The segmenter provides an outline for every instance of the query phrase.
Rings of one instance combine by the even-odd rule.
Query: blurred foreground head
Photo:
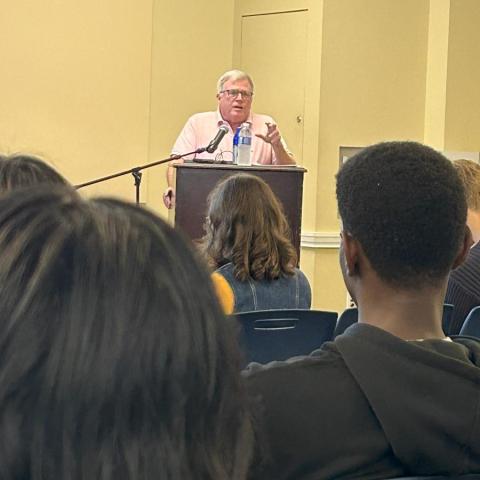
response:
[[[37,188],[13,193],[0,199],[0,398],[0,478],[5,479],[121,479],[244,479],[249,458],[250,432],[239,375],[240,366],[234,337],[218,306],[208,278],[182,237],[165,223],[144,209],[113,199],[81,200],[74,191]]]
[[[12,155],[0,155],[0,194],[8,192],[20,188],[29,187],[42,184],[45,185],[69,185],[69,183],[54,169],[38,157],[22,154],[14,154]]]

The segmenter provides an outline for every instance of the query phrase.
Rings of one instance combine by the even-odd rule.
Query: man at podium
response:
[[[282,137],[274,120],[266,115],[253,113],[251,109],[254,92],[254,85],[250,76],[246,73],[239,70],[232,70],[224,73],[217,82],[217,91],[218,109],[214,111],[197,113],[189,118],[173,146],[172,155],[183,154],[208,145],[222,125],[227,126],[228,132],[221,141],[217,151],[214,155],[217,160],[232,160],[233,137],[236,130],[243,122],[249,121],[252,125],[252,161],[258,164],[271,165],[295,165],[295,160]],[[167,170],[167,182],[168,186],[164,194],[163,199],[167,208],[173,208],[175,201],[173,163],[180,163],[184,160],[175,160],[170,163]],[[206,152],[195,157],[199,159],[211,159],[213,155]]]

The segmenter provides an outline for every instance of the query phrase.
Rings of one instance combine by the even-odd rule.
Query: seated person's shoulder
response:
[[[296,268],[295,271],[301,281],[309,285],[309,282],[307,277],[306,276],[300,269]]]
[[[358,388],[333,342],[328,342],[308,356],[295,357],[285,361],[278,361],[263,365],[251,363],[243,373],[245,382],[250,395],[260,409],[267,408],[270,412],[285,413],[294,408],[314,408],[319,408],[333,404],[340,394],[355,395]],[[318,398],[321,392],[321,400]]]

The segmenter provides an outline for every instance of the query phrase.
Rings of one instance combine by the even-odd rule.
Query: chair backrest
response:
[[[235,315],[241,327],[240,342],[244,351],[246,364],[253,362],[266,363],[276,360],[285,360],[291,357],[301,355],[307,355],[319,347],[326,341],[332,340],[337,317],[337,313],[313,310],[265,310],[239,313]]]
[[[473,308],[467,316],[462,327],[460,331],[460,335],[467,335],[476,337],[480,339],[480,306],[476,306],[478,307]]]
[[[358,321],[358,308],[348,308],[341,313],[338,320],[334,333],[334,338],[339,335],[343,333],[347,328]],[[451,304],[444,304],[443,308],[442,327],[445,334],[448,335],[453,314],[454,306]]]

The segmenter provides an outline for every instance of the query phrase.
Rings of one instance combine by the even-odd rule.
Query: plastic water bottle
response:
[[[238,152],[239,136],[241,128],[242,127],[237,127],[233,139],[233,164],[237,164],[238,162]]]
[[[241,127],[238,138],[237,163],[239,165],[251,165],[251,147],[252,137],[251,124],[248,122],[244,122]]]

